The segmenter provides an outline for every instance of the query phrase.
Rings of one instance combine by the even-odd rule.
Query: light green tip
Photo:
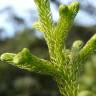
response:
[[[0,60],[3,61],[9,61],[9,62],[13,61],[13,57],[14,58],[16,54],[10,53],[5,53],[1,55]]]
[[[68,12],[68,7],[65,5],[60,5],[59,7],[59,11],[60,15],[65,14],[63,13]]]
[[[82,41],[80,40],[78,40],[74,42],[72,46],[72,49],[76,49],[80,50],[83,46],[84,45]]]
[[[78,12],[80,4],[80,3],[76,1],[72,3],[68,6],[69,10],[71,10],[73,12]]]
[[[75,2],[71,3],[71,4],[67,6],[68,5],[60,5],[59,10],[60,16],[66,16],[70,18],[73,17],[74,18],[78,12],[79,8],[79,4],[80,6],[79,2]]]

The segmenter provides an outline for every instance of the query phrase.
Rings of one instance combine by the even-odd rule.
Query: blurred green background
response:
[[[49,59],[48,50],[46,43],[43,37],[43,33],[41,33],[34,29],[32,29],[32,25],[38,18],[38,16],[35,4],[34,5],[34,0],[0,0],[0,54],[1,54],[5,52],[13,52],[15,53],[19,51],[23,48],[28,48],[32,53],[33,54],[41,58],[48,59]],[[29,72],[25,70],[22,70],[14,66],[12,66],[9,64],[0,61],[0,96],[60,96],[56,84],[52,78],[53,77],[37,74],[38,73]],[[84,44],[90,39],[92,35],[96,33],[96,0],[78,0],[80,3],[80,10],[74,22],[74,24],[69,33],[69,35],[66,41],[66,44],[67,48],[70,48],[72,44],[75,40],[81,40],[85,43]],[[51,2],[51,9],[54,21],[55,22],[57,21],[59,16],[58,13],[58,7],[61,3],[66,4],[70,4],[70,3],[75,0],[50,0]]]

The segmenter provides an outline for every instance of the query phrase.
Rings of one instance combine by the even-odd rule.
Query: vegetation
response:
[[[79,83],[78,79],[81,74],[84,70],[84,64],[95,52],[96,46],[96,34],[87,42],[85,46],[83,46],[83,42],[79,40],[74,42],[71,49],[67,49],[66,46],[66,39],[68,35],[68,33],[73,23],[75,17],[78,12],[79,8],[79,4],[78,2],[74,2],[71,4],[67,6],[65,5],[60,5],[59,10],[59,12],[60,16],[58,21],[55,25],[52,19],[52,16],[50,11],[50,7],[49,0],[35,0],[39,13],[39,20],[32,26],[45,34],[44,35],[44,36],[48,46],[50,58],[49,62],[48,60],[41,59],[31,54],[28,49],[25,48],[20,52],[16,54],[10,53],[5,53],[1,55],[1,60],[4,61],[8,62],[11,64],[23,69],[28,69],[26,70],[37,72],[41,74],[44,74],[52,76],[57,83],[59,90],[62,96],[95,96],[92,90],[92,92],[85,88],[84,91],[83,91],[79,89],[83,86],[80,87],[81,83]]]

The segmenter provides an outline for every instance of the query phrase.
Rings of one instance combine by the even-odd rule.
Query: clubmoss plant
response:
[[[8,62],[11,64],[23,69],[28,69],[26,70],[37,72],[41,74],[51,75],[57,83],[61,96],[77,96],[79,89],[78,78],[80,74],[83,70],[84,64],[87,59],[90,58],[91,55],[95,53],[96,49],[96,34],[87,42],[85,46],[83,46],[83,42],[79,40],[74,42],[72,48],[67,50],[65,42],[68,35],[68,33],[73,23],[75,17],[78,12],[79,8],[79,4],[78,2],[74,2],[71,4],[67,6],[68,5],[60,5],[59,10],[59,19],[57,23],[58,24],[54,24],[51,13],[50,8],[50,4],[49,0],[34,0],[37,6],[39,13],[39,20],[32,26],[45,34],[44,35],[49,50],[50,60],[44,60],[37,57],[31,54],[28,49],[25,48],[20,52],[16,54],[10,53],[5,53],[1,55],[1,60],[4,61]]]

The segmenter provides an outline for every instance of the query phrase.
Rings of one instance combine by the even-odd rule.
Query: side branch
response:
[[[53,75],[55,71],[54,67],[50,62],[46,60],[40,59],[38,57],[31,55],[28,49],[24,48],[22,51],[17,54],[10,53],[6,53],[2,54],[0,59],[2,60],[0,61],[5,61],[10,63],[11,64],[16,66],[22,69],[26,69],[30,71],[39,72],[37,73],[44,74]]]
[[[65,44],[66,46],[65,42],[68,35],[68,33],[73,23],[75,17],[78,12],[79,7],[79,3],[77,2],[75,2],[73,3],[68,6],[64,5],[60,5],[59,10],[59,12],[60,16],[56,26],[55,25],[54,37],[53,35],[54,39],[54,52],[55,54],[54,59],[55,57],[58,61],[59,59],[59,61],[62,65],[64,61],[64,57],[66,60],[66,56],[64,56],[63,51],[62,53],[63,49],[66,54],[65,49],[66,48]]]
[[[93,36],[86,44],[80,52],[80,58],[82,62],[86,61],[89,57],[95,53],[96,53],[96,34],[94,35]]]
[[[53,25],[52,16],[50,9],[50,5],[49,0],[34,0],[37,6],[39,13],[40,20],[39,21],[41,26],[44,30],[42,31],[47,32],[48,32],[48,30],[52,28]]]
[[[79,74],[80,75],[84,68],[84,64],[90,57],[91,56],[96,53],[96,34],[94,35],[93,36],[89,41],[88,41],[84,47],[80,50],[78,55],[76,59],[75,57],[74,64],[77,64],[75,66],[76,70],[75,71],[75,75],[77,72],[77,76]],[[78,69],[79,69],[79,70],[78,71]]]
[[[53,43],[53,39],[52,35],[53,37],[54,24],[52,18],[52,14],[51,13],[49,0],[34,0],[37,6],[39,13],[39,19],[40,17],[39,21],[34,24],[33,23],[33,28],[35,28],[40,31],[42,32],[43,31],[44,32],[44,36],[48,46],[50,55],[52,56],[54,54],[53,49],[54,45],[53,47],[54,41]]]
[[[75,2],[73,3],[68,6],[64,5],[60,5],[59,9],[59,13],[60,15],[59,19],[57,23],[57,25],[55,29],[54,36],[57,40],[56,42],[58,42],[58,43],[61,48],[60,49],[62,48],[62,50],[65,44],[64,43],[68,35],[68,33],[73,23],[75,17],[78,12],[79,8],[79,3],[77,2]]]

